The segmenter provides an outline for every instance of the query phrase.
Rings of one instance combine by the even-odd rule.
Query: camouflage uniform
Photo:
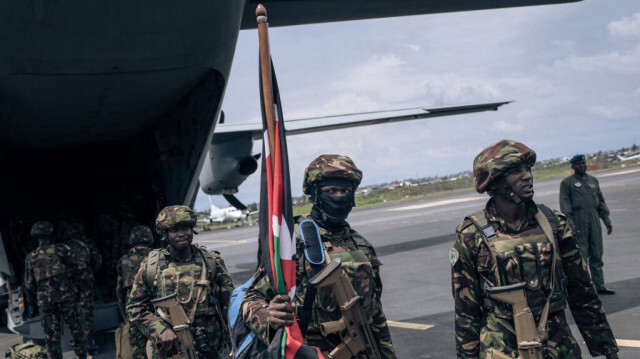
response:
[[[566,214],[575,225],[578,230],[577,241],[583,258],[587,260],[594,285],[598,291],[604,288],[603,263],[602,259],[603,253],[602,231],[600,219],[606,224],[610,224],[609,211],[599,186],[598,180],[594,177],[585,173],[584,178],[574,174],[562,180],[560,187],[560,207],[562,212]]]
[[[83,327],[91,346],[94,344],[94,308],[95,304],[94,293],[95,284],[94,273],[101,265],[102,259],[100,254],[94,242],[86,238],[81,224],[76,223],[62,225],[63,238],[77,255],[76,257],[78,261],[76,265],[79,270],[79,277],[77,282],[78,294],[78,300],[77,304],[82,316]]]
[[[135,277],[127,305],[127,313],[129,320],[139,328],[152,343],[157,343],[159,335],[171,325],[157,315],[150,300],[177,293],[185,313],[190,313],[195,301],[193,297],[196,282],[200,277],[202,268],[207,263],[199,251],[207,249],[191,245],[193,255],[187,261],[179,261],[171,253],[169,247],[152,251],[148,257],[143,260]],[[195,316],[191,329],[194,339],[194,345],[200,358],[222,358],[227,355],[230,345],[228,326],[228,313],[230,296],[233,289],[233,283],[223,261],[218,252],[210,252],[214,259],[216,268],[208,269],[207,280],[212,284],[203,291],[198,299]],[[195,215],[187,206],[171,206],[162,210],[155,224],[159,233],[170,225],[187,222],[191,226],[195,225]],[[152,282],[147,279],[149,260],[153,255],[158,255],[158,266]],[[186,209],[194,216],[188,220],[180,219],[180,213],[176,214],[176,207],[180,211]],[[215,272],[215,278],[210,275]]]
[[[553,245],[546,237],[534,216],[539,209],[533,201],[525,201],[526,216],[518,230],[510,228],[496,210],[494,198],[490,198],[484,210],[468,217],[457,227],[454,245],[450,253],[452,265],[452,290],[455,303],[455,329],[456,351],[458,358],[488,358],[492,349],[513,358],[519,356],[513,324],[511,306],[490,298],[486,294],[486,288],[526,282],[526,294],[527,302],[537,323],[548,298],[550,302],[548,321],[548,339],[542,343],[544,358],[581,358],[580,349],[570,330],[565,317],[564,309],[567,302],[592,356],[605,355],[619,351],[606,318],[602,305],[590,280],[589,273],[579,251],[565,215],[557,211],[548,211],[553,216],[552,226],[559,248],[560,262],[556,269],[555,281],[559,284],[552,292],[550,277],[551,267],[554,260]],[[491,182],[523,162],[529,165],[535,164],[535,153],[522,144],[511,141],[502,141],[484,150],[474,161],[474,175],[478,192],[482,193],[488,189]],[[491,226],[495,234],[489,238],[470,218],[479,218]],[[497,263],[493,262],[494,254]]]
[[[87,353],[87,340],[81,324],[80,315],[74,310],[77,292],[75,284],[77,269],[72,267],[77,260],[71,248],[65,244],[42,244],[26,256],[25,264],[24,286],[28,304],[32,304],[37,297],[37,306],[41,314],[42,324],[44,331],[48,358],[62,358],[61,340],[62,320],[66,322],[72,333],[75,345],[74,351],[78,357],[85,358]],[[38,222],[32,227],[31,236],[51,236],[53,232],[53,225],[48,222]]]
[[[153,236],[148,226],[137,226],[132,229],[130,236],[129,244],[134,246],[128,252],[119,259],[117,266],[117,283],[116,294],[122,308],[126,307],[127,302],[134,280],[134,278],[139,269],[141,263],[148,255],[151,250],[149,245],[153,243]],[[137,326],[133,325],[129,331],[129,338],[130,344],[133,349],[133,359],[146,359],[146,336],[139,330]]]
[[[381,302],[382,285],[379,268],[382,264],[377,257],[373,246],[347,224],[337,231],[329,231],[319,223],[321,239],[330,259],[340,258],[341,264],[357,293],[361,296],[363,309],[369,316],[369,322],[383,358],[395,358],[395,353],[386,319]],[[269,344],[275,333],[271,328],[268,321],[269,312],[268,305],[275,295],[265,269],[261,268],[257,273],[243,300],[242,311],[243,318],[252,330],[257,333],[264,342]],[[325,180],[346,179],[352,182],[355,190],[363,176],[349,157],[336,155],[323,155],[314,160],[307,168],[303,183],[303,191],[307,194],[317,197],[318,184]],[[326,337],[321,335],[319,324],[340,319],[341,313],[331,292],[331,288],[320,288],[312,307],[312,314],[306,331],[305,340],[309,344],[317,347],[326,354],[342,342],[335,333]],[[310,265],[304,258],[304,248],[301,242],[298,225],[305,217],[297,219],[295,229],[298,246],[296,255],[297,263],[295,302],[296,314],[299,323],[302,313],[302,309],[310,278]]]

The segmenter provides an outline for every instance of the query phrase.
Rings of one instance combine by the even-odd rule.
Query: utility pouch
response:
[[[521,282],[513,285],[486,288],[486,292],[489,297],[498,301],[512,305],[513,319],[519,353],[522,358],[529,359],[543,359],[542,350],[542,341],[537,329],[533,315],[528,305],[525,293],[526,282]],[[493,358],[500,358],[498,355]]]
[[[133,349],[130,342],[129,335],[130,328],[131,324],[127,321],[126,321],[117,328],[115,332],[116,354],[116,359],[127,359],[133,357]]]
[[[172,359],[195,359],[197,358],[195,350],[193,337],[190,328],[191,322],[187,316],[182,306],[177,299],[176,293],[175,293],[165,297],[152,300],[151,302],[156,308],[161,317],[166,321],[170,323],[180,343],[180,350],[176,353],[166,353],[165,351],[163,358]],[[168,317],[164,311],[168,311]],[[161,349],[158,347],[159,353],[161,353]]]

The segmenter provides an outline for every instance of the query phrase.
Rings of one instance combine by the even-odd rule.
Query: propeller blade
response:
[[[248,208],[233,195],[231,194],[223,194],[223,197],[234,207],[238,209],[243,211],[247,209]]]

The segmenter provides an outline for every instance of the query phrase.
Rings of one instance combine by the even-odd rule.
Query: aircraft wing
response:
[[[501,8],[577,2],[582,0],[465,0],[459,1],[425,0],[290,0],[248,0],[245,5],[240,29],[251,29],[256,28],[256,21],[255,10],[258,3],[264,4],[268,11],[269,27],[355,20],[413,15]]]
[[[445,116],[486,111],[495,111],[501,106],[511,102],[512,101],[456,106],[425,108],[414,108],[385,111],[378,111],[331,116],[289,120],[285,120],[286,135],[291,135],[370,125],[421,119],[433,117]],[[253,140],[261,139],[263,134],[262,123],[248,123],[246,124],[220,124],[216,126],[214,133],[214,141],[228,137],[233,137],[239,134],[250,134]]]

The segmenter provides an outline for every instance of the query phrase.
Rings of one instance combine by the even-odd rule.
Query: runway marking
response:
[[[598,178],[603,177],[607,177],[611,176],[622,175],[626,174],[633,173],[640,171],[640,169],[633,169],[629,170],[620,172],[604,174],[602,175],[598,175]]]
[[[211,239],[207,240],[203,239],[197,240],[197,243],[202,244],[206,243],[209,244],[214,244],[215,248],[219,248],[237,245],[252,242],[257,241],[257,238],[246,238],[248,239],[234,240],[221,240]]]
[[[640,340],[630,340],[620,339],[616,339],[618,346],[627,347],[631,347],[640,348]]]
[[[432,207],[458,203],[480,200],[486,200],[486,197],[465,197],[467,198],[452,199],[433,202],[422,204],[395,208],[387,209],[387,211],[403,211],[420,209]]]
[[[388,326],[393,327],[409,329],[422,330],[426,330],[431,328],[435,325],[422,324],[414,323],[400,322],[387,320],[387,322]]]

